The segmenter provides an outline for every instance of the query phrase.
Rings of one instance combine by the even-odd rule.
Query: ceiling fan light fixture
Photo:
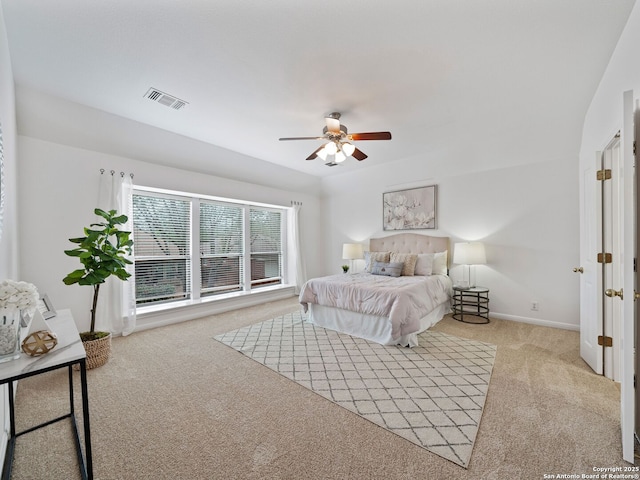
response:
[[[326,144],[323,150],[326,151],[327,154],[331,155],[335,155],[338,150],[338,147],[335,142],[331,141]]]
[[[341,149],[347,157],[352,155],[353,154],[355,150],[355,146],[352,144],[348,142],[344,142]]]
[[[336,163],[340,163],[344,161],[346,159],[346,155],[341,151],[337,151],[335,154],[334,160]]]
[[[322,159],[324,161],[327,159],[328,155],[326,148],[321,148],[317,153],[316,155]]]

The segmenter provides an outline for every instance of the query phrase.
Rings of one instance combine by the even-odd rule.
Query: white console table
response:
[[[75,437],[76,450],[82,478],[86,480],[93,480],[93,472],[90,433],[90,425],[86,370],[86,354],[70,310],[59,310],[56,316],[46,321],[50,328],[57,336],[58,342],[54,349],[42,356],[32,357],[22,353],[18,359],[0,364],[0,384],[8,384],[10,427],[9,436],[2,475],[3,480],[10,479],[16,439],[17,437],[66,419],[71,421]],[[16,432],[15,425],[14,382],[18,380],[61,368],[68,368],[70,410],[69,413],[20,432]],[[84,436],[84,456],[83,454],[75,416],[73,385],[73,368],[75,364],[79,365],[81,384]]]

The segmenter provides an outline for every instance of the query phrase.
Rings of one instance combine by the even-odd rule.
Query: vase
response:
[[[107,363],[111,356],[111,342],[112,336],[110,332],[107,336],[93,340],[84,340],[82,342],[86,352],[86,368],[91,369],[99,367]]]
[[[21,310],[7,309],[0,309],[0,363],[13,360],[20,357],[20,346],[21,314]]]

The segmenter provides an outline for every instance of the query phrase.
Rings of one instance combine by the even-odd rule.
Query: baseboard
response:
[[[579,331],[580,329],[579,325],[565,323],[541,319],[526,317],[504,314],[491,312],[489,317],[493,318],[518,322],[548,327],[564,329],[569,330]]]

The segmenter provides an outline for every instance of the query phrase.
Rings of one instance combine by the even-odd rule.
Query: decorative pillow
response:
[[[399,262],[393,262],[387,263],[375,261],[371,273],[375,275],[381,275],[393,277],[400,277],[403,269],[403,263]]]
[[[390,252],[386,251],[387,252],[370,252],[366,251],[368,252],[364,252],[365,260],[365,271],[371,272],[375,261],[384,262],[390,262]]]
[[[442,252],[434,253],[433,265],[432,270],[432,274],[438,274],[447,275],[448,271],[447,266],[447,251]]]
[[[418,256],[416,254],[400,253],[391,252],[390,259],[391,262],[401,262],[405,265],[402,270],[402,276],[414,276],[414,271]]]
[[[431,276],[433,268],[434,254],[418,254],[418,256],[415,268],[414,275],[423,276]]]

